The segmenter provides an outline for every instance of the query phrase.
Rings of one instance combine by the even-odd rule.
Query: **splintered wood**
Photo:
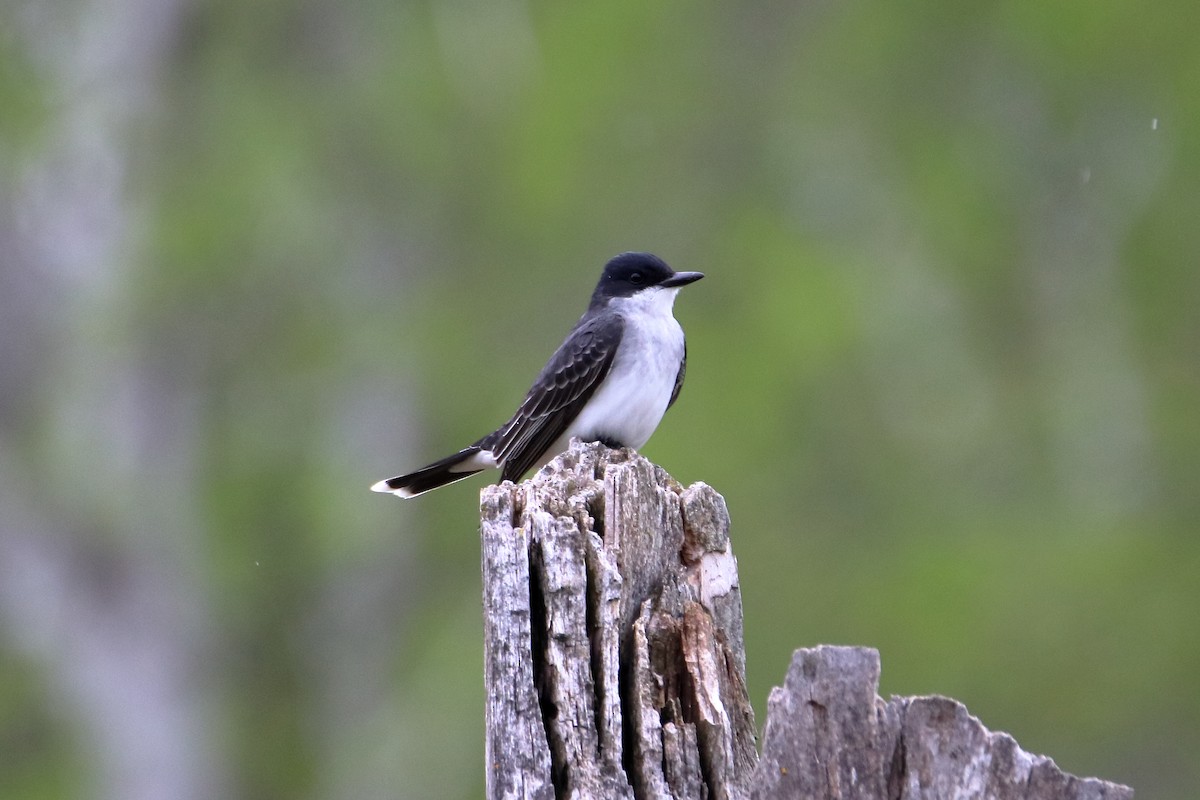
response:
[[[577,442],[528,482],[486,487],[481,494],[488,798],[695,798],[857,798],[887,800],[934,798],[1129,800],[1128,787],[1065,775],[1047,758],[1026,754],[1005,734],[990,733],[957,702],[943,698],[878,698],[879,654],[867,648],[821,647],[796,651],[784,685],[771,692],[761,760],[757,755],[755,721],[746,693],[741,599],[725,501],[703,482],[684,488],[661,469],[631,451]]]

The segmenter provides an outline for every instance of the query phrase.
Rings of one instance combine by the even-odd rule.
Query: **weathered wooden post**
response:
[[[481,500],[484,590],[487,798],[879,798],[1070,798],[1103,800],[1133,797],[1128,787],[1065,775],[1047,758],[1025,754],[1007,734],[991,734],[958,703],[942,698],[878,698],[878,652],[865,648],[822,647],[796,651],[784,684],[771,692],[761,760],[757,755],[755,722],[746,694],[741,600],[725,502],[702,482],[685,489],[660,468],[630,451],[578,442],[529,482],[486,487]]]

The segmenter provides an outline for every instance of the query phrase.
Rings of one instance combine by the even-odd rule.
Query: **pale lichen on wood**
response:
[[[702,482],[685,489],[661,469],[631,451],[577,442],[528,482],[487,487],[481,497],[484,590],[487,798],[857,798],[887,800],[950,798],[1128,800],[1128,787],[1064,774],[1048,758],[1025,754],[1007,734],[989,732],[954,700],[932,697],[879,699],[879,653],[866,648],[823,647],[796,651],[784,685],[771,692],[761,760],[756,749],[756,728],[746,692],[741,599],[724,498]]]

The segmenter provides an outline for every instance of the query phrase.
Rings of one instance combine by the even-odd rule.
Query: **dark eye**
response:
[[[641,285],[644,283],[644,279],[643,275],[639,272],[635,272],[630,275],[629,280],[632,284],[637,285]]]

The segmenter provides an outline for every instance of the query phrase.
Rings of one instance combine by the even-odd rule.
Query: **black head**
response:
[[[637,252],[628,252],[616,256],[607,263],[592,298],[593,305],[616,297],[630,297],[644,290],[655,288],[676,288],[700,279],[704,274],[697,272],[675,272],[660,258],[649,253]]]

